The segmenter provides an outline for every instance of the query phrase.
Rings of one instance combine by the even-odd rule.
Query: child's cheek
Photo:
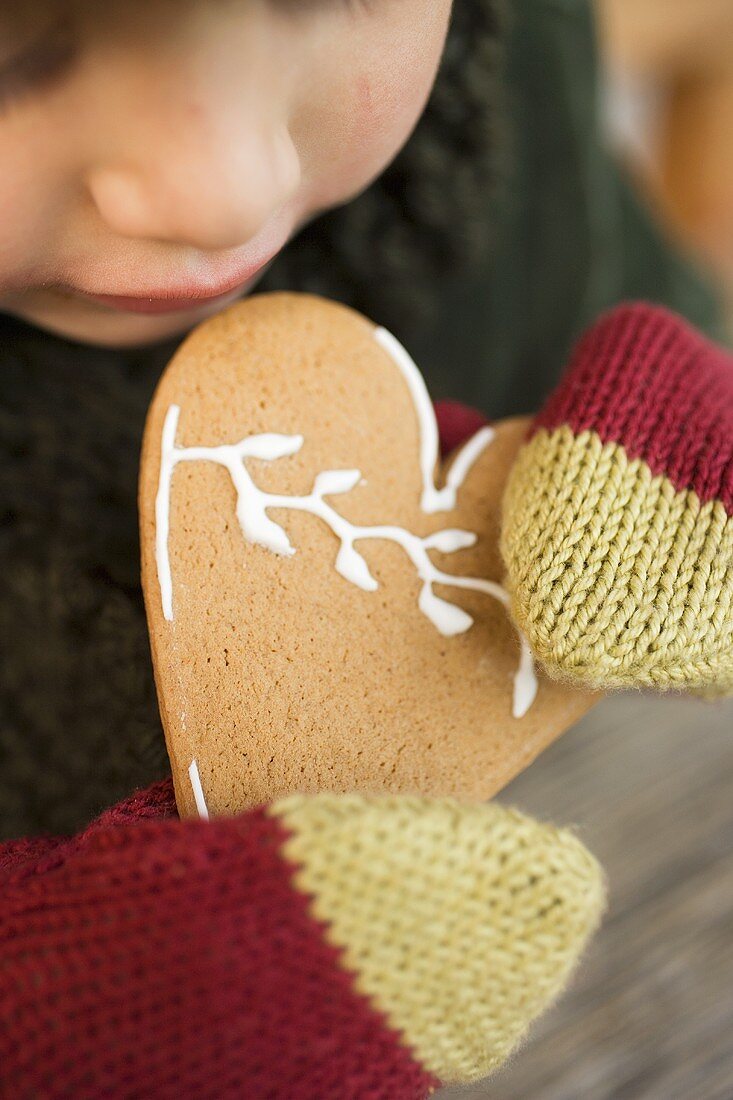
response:
[[[68,188],[50,143],[44,140],[43,132],[24,129],[23,133],[13,126],[0,127],[0,162],[3,166],[0,181],[0,295],[35,284],[53,271],[58,243],[55,239],[55,225],[63,214],[64,196]]]
[[[0,174],[0,210],[4,211],[0,222],[0,294],[19,288],[27,283],[29,271],[36,267],[40,243],[39,227],[33,215],[34,203],[32,194],[16,180],[16,173]]]
[[[308,144],[305,160],[310,169],[304,178],[311,183],[311,200],[318,207],[344,201],[359,192],[378,176],[405,142],[423,110],[434,80],[444,41],[447,16],[436,15],[425,35],[416,40],[415,33],[384,36],[352,58],[342,59],[341,72],[347,75],[334,82],[338,89],[321,108],[321,124],[315,127],[316,142]]]

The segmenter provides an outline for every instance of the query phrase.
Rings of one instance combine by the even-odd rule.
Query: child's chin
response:
[[[134,347],[158,343],[184,334],[201,321],[225,307],[221,300],[208,303],[197,308],[163,314],[143,314],[103,307],[66,294],[48,290],[36,293],[19,295],[0,303],[0,309],[51,333],[73,341],[103,347]]]

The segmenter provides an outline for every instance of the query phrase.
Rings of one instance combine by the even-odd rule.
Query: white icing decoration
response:
[[[476,460],[494,438],[494,430],[488,426],[482,427],[458,452],[449,470],[445,485],[440,489],[436,487],[434,479],[439,457],[439,434],[433,405],[421,372],[407,351],[386,328],[378,327],[374,333],[375,340],[391,357],[400,370],[408,386],[418,419],[420,439],[420,469],[423,485],[420,507],[427,514],[453,510],[456,505],[457,493]]]
[[[428,536],[423,540],[426,549],[434,549],[446,553],[454,552],[459,549],[472,547],[478,539],[474,533],[458,529],[444,529]]]
[[[164,617],[173,621],[173,599],[169,544],[171,482],[175,467],[182,461],[212,461],[228,470],[237,494],[236,514],[245,539],[279,555],[290,556],[296,552],[283,528],[268,517],[267,511],[272,508],[308,512],[323,520],[341,542],[334,565],[341,577],[365,591],[375,591],[379,585],[353,543],[376,539],[394,542],[403,548],[422,582],[417,606],[443,636],[453,636],[466,632],[475,621],[465,610],[436,595],[432,587],[437,584],[485,593],[509,607],[508,593],[496,582],[444,573],[431,561],[430,550],[448,554],[475,545],[475,533],[449,528],[421,537],[397,525],[354,525],[344,518],[323,498],[346,493],[365,482],[359,469],[320,471],[308,495],[290,496],[265,492],[255,484],[245,464],[247,457],[270,461],[296,454],[304,444],[304,437],[270,433],[248,436],[233,445],[178,447],[176,443],[180,406],[170,405],[163,428],[159,486],[156,501],[156,560]],[[384,329],[376,329],[375,338],[395,360],[408,384],[420,425],[420,465],[423,484],[420,508],[427,514],[454,509],[458,491],[474,463],[495,436],[490,427],[481,428],[458,453],[440,490],[433,484],[440,442],[433,407],[418,368],[395,338]],[[514,677],[513,717],[523,718],[534,701],[538,688],[532,655],[525,638],[520,634],[521,652],[519,668]],[[189,770],[194,791],[199,790],[204,813],[206,809],[195,760]]]
[[[359,483],[362,474],[357,470],[331,470],[318,473],[310,494],[303,496],[287,496],[263,491],[255,484],[243,461],[249,457],[272,460],[296,453],[303,444],[303,437],[270,434],[250,436],[233,445],[179,447],[174,443],[180,408],[174,404],[168,409],[163,432],[163,452],[161,460],[161,480],[156,507],[158,534],[156,549],[164,614],[167,619],[173,619],[171,570],[168,549],[170,486],[173,471],[178,463],[207,460],[227,468],[237,493],[236,514],[245,537],[248,541],[281,555],[292,555],[295,551],[282,527],[268,517],[267,510],[276,508],[308,512],[324,521],[341,542],[334,566],[343,578],[366,591],[375,591],[378,585],[365,560],[353,545],[359,541],[379,539],[394,542],[404,549],[423,584],[419,600],[420,608],[442,634],[449,636],[466,631],[474,623],[470,615],[435,595],[432,588],[435,583],[487,593],[507,605],[507,596],[502,587],[491,581],[448,574],[437,568],[430,558],[429,549],[437,549],[449,553],[474,544],[477,536],[467,530],[447,529],[422,538],[397,525],[356,525],[344,518],[324,499],[326,494],[333,495],[349,492]]]
[[[200,776],[196,760],[194,758],[189,767],[189,776],[194,794],[196,805],[200,818],[205,820],[209,820],[209,814],[205,799],[203,792]]]
[[[495,433],[493,428],[487,425],[479,429],[457,452],[447,473],[445,490],[452,489],[452,500],[451,509],[456,507],[457,499],[457,494],[470,470],[481,454],[494,439]]]
[[[213,447],[178,448],[175,439],[180,411],[179,406],[173,405],[169,409],[164,423],[159,487],[156,499],[156,560],[165,619],[173,620],[172,593],[172,582],[168,548],[169,536],[170,492],[173,470],[180,461],[209,460],[225,466],[230,471],[238,496],[237,517],[246,538],[282,555],[292,555],[295,551],[284,531],[266,516],[264,500],[268,497],[256,490],[243,464],[243,460],[248,457],[271,460],[297,453],[303,443],[303,436],[287,436],[270,433],[247,437],[238,444]],[[250,486],[254,491],[253,500],[247,499]]]
[[[513,708],[513,717],[518,720],[525,716],[535,701],[538,690],[538,684],[532,652],[524,635],[520,633],[521,651],[519,668],[514,677]]]

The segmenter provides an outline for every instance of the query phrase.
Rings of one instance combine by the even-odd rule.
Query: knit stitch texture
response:
[[[370,1100],[420,1100],[444,1080],[471,1080],[502,1058],[563,983],[602,911],[603,887],[597,864],[573,836],[494,805],[475,807],[416,799],[321,796],[293,799],[213,822],[178,821],[169,780],[114,807],[75,838],[12,842],[0,848],[0,1094],[16,1099],[79,1100]]]
[[[606,315],[581,341],[564,379],[534,423],[529,440],[512,470],[504,499],[502,545],[515,616],[547,670],[556,677],[598,688],[641,686],[685,689],[711,695],[733,692],[733,358],[665,309],[631,304]]]

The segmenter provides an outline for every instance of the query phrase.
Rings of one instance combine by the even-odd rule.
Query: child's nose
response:
[[[87,185],[100,216],[111,229],[122,237],[170,242],[209,251],[236,247],[252,239],[298,190],[301,178],[300,158],[286,127],[252,127],[243,135],[229,133],[197,140],[195,131],[166,136],[160,147],[146,147],[132,159],[122,155],[97,166],[88,176]]]

